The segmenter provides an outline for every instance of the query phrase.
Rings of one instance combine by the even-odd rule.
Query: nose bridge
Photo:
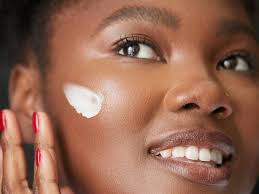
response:
[[[174,112],[195,110],[203,114],[212,115],[210,114],[216,115],[219,117],[226,117],[232,114],[232,107],[230,101],[229,96],[223,87],[218,81],[208,77],[208,78],[191,79],[189,78],[175,84],[170,88],[168,90],[164,98],[164,104],[167,110],[167,111]]]

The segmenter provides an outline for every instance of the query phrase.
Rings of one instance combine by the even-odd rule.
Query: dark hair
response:
[[[27,61],[26,55],[28,48],[33,49],[37,55],[38,60],[43,64],[46,57],[43,56],[44,50],[47,46],[46,44],[48,33],[49,23],[51,14],[54,13],[54,8],[58,9],[58,5],[59,5],[66,0],[20,0],[18,1],[14,0],[16,3],[9,3],[9,19],[12,26],[12,30],[10,38],[16,40],[16,43],[11,51],[12,55],[9,61],[10,64],[22,63],[26,63]]]
[[[16,51],[12,51],[12,59],[14,59],[9,62],[13,64],[20,63],[24,63],[26,59],[25,56],[26,56],[27,48],[31,48],[35,51],[38,62],[40,65],[44,64],[48,64],[48,53],[45,51],[48,46],[48,42],[51,32],[49,22],[52,16],[59,11],[59,9],[70,6],[79,2],[85,1],[89,2],[90,0],[18,0],[20,1],[14,0],[16,3],[9,1],[11,4],[11,9],[13,10],[11,15],[16,16],[15,29],[14,30],[17,42]],[[245,7],[252,20],[255,12],[255,0],[241,0]],[[16,9],[12,7],[16,4]],[[94,2],[96,0],[92,0]]]

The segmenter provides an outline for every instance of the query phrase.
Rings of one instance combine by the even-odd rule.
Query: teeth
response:
[[[188,146],[185,152],[185,156],[187,159],[194,160],[198,160],[199,156],[199,151],[197,147],[193,146],[189,146],[189,148]]]
[[[180,146],[176,146],[178,147],[174,147],[174,148],[161,151],[156,155],[160,155],[159,154],[164,158],[180,158],[184,157],[191,160],[198,160],[206,162],[208,162],[212,161],[220,165],[223,163],[223,156],[222,152],[219,151],[214,149],[212,150],[205,148],[199,148],[195,146],[190,146],[186,147]]]
[[[211,155],[210,150],[205,148],[201,148],[199,152],[199,160],[202,161],[210,161],[211,159]]]
[[[222,164],[223,160],[223,156],[221,152],[217,150],[213,149],[211,152],[211,160],[218,164]]]
[[[183,147],[174,147],[172,150],[172,156],[175,157],[184,157],[185,155],[185,148]]]
[[[171,157],[172,151],[172,149],[169,149],[165,150],[160,152],[160,153],[163,158],[167,158]]]

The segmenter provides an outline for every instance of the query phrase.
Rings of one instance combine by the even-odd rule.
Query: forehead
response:
[[[114,22],[109,22],[109,20],[119,22],[126,21],[130,18],[131,23],[133,18],[136,21],[145,19],[156,25],[166,25],[175,24],[180,21],[185,24],[194,26],[196,25],[219,21],[222,18],[226,18],[230,21],[238,20],[244,23],[251,24],[242,3],[238,0],[197,0],[193,1],[187,0],[134,0],[130,1],[112,0],[78,0],[74,1],[67,1],[61,10],[58,11],[51,20],[52,26],[52,32],[58,30],[61,25],[72,23],[86,26],[89,32],[95,33],[97,27],[106,27]]]
[[[107,10],[125,5],[139,4],[144,5],[151,5],[165,7],[171,8],[172,7],[192,7],[197,4],[197,7],[203,7],[205,10],[208,5],[211,7],[216,5],[220,5],[220,7],[227,7],[225,6],[236,8],[249,4],[250,0],[213,0],[215,1],[207,0],[197,0],[193,1],[189,0],[133,0],[129,1],[113,0],[67,0],[69,1],[64,0],[60,0],[61,4],[64,6],[62,7],[71,8],[76,8],[91,9],[91,8],[95,9],[99,8],[99,9],[103,8]],[[218,9],[218,6],[214,7]],[[103,13],[98,13],[101,14]]]
[[[133,0],[129,1],[113,0],[78,0],[74,1],[65,1],[62,11],[58,12],[55,16],[61,16],[54,19],[60,19],[57,21],[62,21],[62,18],[67,17],[76,16],[74,15],[85,17],[85,21],[91,24],[100,22],[103,19],[122,7],[138,6],[149,7],[155,7],[170,11],[177,14],[177,16],[189,16],[191,19],[196,20],[207,19],[220,16],[227,16],[232,17],[247,18],[247,14],[245,14],[244,7],[239,0],[197,0],[193,1],[187,0]],[[190,17],[193,15],[197,15],[198,12],[199,14],[207,17]],[[154,14],[158,13],[153,12]]]

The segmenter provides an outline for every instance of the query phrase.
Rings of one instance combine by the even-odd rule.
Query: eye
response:
[[[246,56],[237,55],[233,55],[225,59],[219,63],[221,69],[222,68],[228,70],[234,69],[236,71],[243,72],[247,72],[251,71],[252,68],[250,63]]]
[[[153,59],[155,60],[159,57],[157,55],[151,47],[147,45],[141,43],[133,42],[124,46],[118,53],[121,55],[132,57],[146,59]]]
[[[116,47],[115,49],[119,55],[136,58],[143,59],[155,60],[159,61],[160,59],[159,55],[157,53],[154,48],[153,43],[145,37],[141,36],[137,36],[133,35],[135,36],[127,37],[125,38],[116,43]]]

